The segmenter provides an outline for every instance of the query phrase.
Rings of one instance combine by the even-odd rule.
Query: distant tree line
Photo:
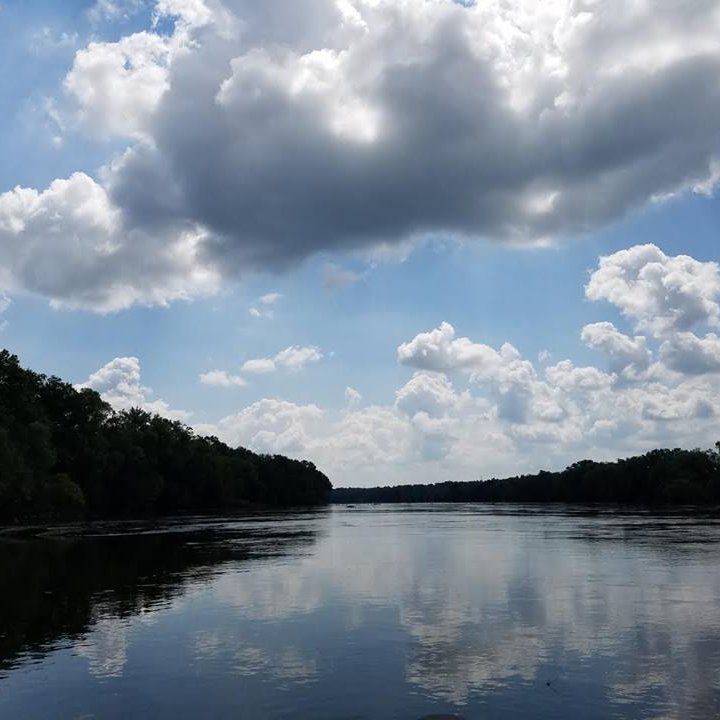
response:
[[[635,503],[640,504],[697,504],[720,503],[720,443],[712,450],[658,449],[640,456],[609,462],[580,461],[559,472],[542,472],[501,479],[465,482],[444,482],[435,484],[366,488],[337,488],[332,491],[331,502],[342,503],[485,502]]]
[[[14,521],[37,517],[110,517],[187,512],[203,509],[222,510],[257,504],[277,506],[327,503],[332,484],[311,462],[290,459],[279,455],[259,455],[243,448],[233,449],[214,437],[200,437],[185,425],[138,409],[116,412],[92,389],[78,390],[56,377],[49,377],[21,367],[17,357],[4,350],[0,352],[0,521]]]

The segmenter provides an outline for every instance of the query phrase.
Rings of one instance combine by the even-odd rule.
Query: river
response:
[[[259,513],[233,518],[194,517],[154,522],[124,522],[62,527],[38,534],[0,534],[0,718],[31,720],[143,718],[171,719],[416,720],[438,713],[470,719],[706,719],[720,716],[720,515],[710,512],[657,514],[548,506],[412,505],[336,507],[280,513]]]

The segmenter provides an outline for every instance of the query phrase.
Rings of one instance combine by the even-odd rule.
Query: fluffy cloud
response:
[[[137,137],[145,134],[149,119],[156,110],[162,96],[168,88],[168,69],[173,43],[167,38],[152,32],[141,32],[122,38],[116,42],[93,42],[76,53],[73,67],[64,80],[65,90],[73,97],[77,104],[76,120],[93,134],[103,137],[116,136]]]
[[[27,209],[19,216],[18,231],[0,233],[3,256],[2,291],[27,290],[67,304],[116,309],[134,302],[163,302],[208,290],[207,278],[259,269],[285,268],[317,252],[399,245],[435,235],[532,244],[592,230],[640,206],[687,191],[711,192],[720,176],[715,117],[719,117],[720,17],[717,0],[651,5],[640,0],[617,3],[574,2],[462,3],[446,0],[299,0],[290,7],[279,0],[156,0],[153,13],[164,23],[112,42],[94,42],[79,51],[63,87],[81,128],[94,135],[125,139],[130,146],[96,177],[110,229],[87,223],[76,213],[78,198],[62,213],[47,215],[43,234],[35,233]],[[648,270],[639,287],[625,288],[609,263],[589,285],[591,295],[620,303],[628,316],[645,318],[644,325],[686,329],[699,318],[718,319],[717,310],[701,302],[712,273],[697,277],[692,266],[679,259],[671,267],[659,256],[659,276]],[[671,319],[662,315],[661,286],[682,300]],[[193,232],[192,263],[172,261],[187,232]],[[54,256],[54,281],[38,281],[26,267],[44,266]],[[121,302],[94,287],[98,266],[105,286],[125,288]],[[126,4],[102,1],[97,6],[107,17]],[[150,268],[134,277],[128,266]],[[84,249],[80,265],[74,261],[77,247]],[[159,31],[175,21],[174,33]],[[24,190],[43,198],[48,191]],[[656,308],[664,320],[652,320]]]
[[[243,364],[241,371],[248,373],[256,373],[256,374],[273,372],[282,368],[292,371],[298,371],[303,369],[309,364],[319,362],[323,357],[322,352],[316,347],[291,346],[281,351],[271,358],[250,359]]]
[[[591,300],[606,300],[620,309],[623,314],[636,323],[637,327],[648,331],[658,338],[672,332],[688,330],[699,324],[720,325],[720,306],[717,299],[720,294],[720,266],[715,262],[702,262],[685,255],[668,256],[653,244],[646,244],[633,247],[600,259],[599,267],[591,276],[586,288],[586,296]]]
[[[629,368],[633,370],[640,371],[647,369],[650,363],[651,355],[646,346],[646,338],[642,336],[629,337],[621,332],[610,322],[600,322],[587,325],[583,328],[581,335],[582,341],[591,348],[599,350],[605,353],[610,357],[614,372],[620,372]]]
[[[108,363],[97,371],[91,374],[85,382],[75,385],[78,389],[89,388],[99,393],[104,400],[117,410],[124,410],[136,407],[175,420],[185,421],[190,417],[191,413],[181,410],[171,409],[164,400],[151,400],[152,390],[142,385],[141,378],[141,367],[139,359],[135,357],[118,357]]]
[[[199,379],[202,384],[224,387],[239,386],[245,386],[247,383],[245,379],[237,375],[232,375],[224,371],[218,370],[214,370],[200,374]]]
[[[398,359],[401,364],[424,370],[443,372],[458,370],[466,370],[485,374],[502,363],[501,353],[487,345],[472,342],[467,337],[455,338],[455,329],[450,323],[444,322],[437,328],[428,332],[420,333],[410,341],[402,344],[398,349]],[[511,345],[503,346],[505,355],[513,355],[515,350]]]
[[[274,360],[269,358],[263,359],[252,359],[247,361],[242,365],[241,369],[243,372],[255,374],[262,374],[275,371],[276,367]]]
[[[247,446],[260,452],[302,455],[311,444],[311,439],[319,427],[324,412],[315,405],[297,405],[286,401],[271,399],[263,399],[249,406],[236,415],[226,417],[215,426],[198,426],[198,430],[217,435],[231,444]]]
[[[690,332],[682,332],[674,335],[660,346],[660,355],[661,359],[667,367],[678,372],[689,375],[716,372],[720,372],[720,337],[713,333],[709,333],[705,337],[701,338]]]
[[[445,375],[433,374],[422,372],[416,372],[409,382],[396,392],[396,407],[412,416],[421,412],[431,416],[441,416],[445,414],[451,409],[456,408],[462,400],[455,392],[451,382]]]
[[[171,236],[158,227],[153,234],[124,225],[122,213],[113,205],[104,188],[86,174],[76,173],[66,180],[56,180],[43,192],[19,187],[0,195],[0,286],[8,292],[27,291],[50,297],[54,305],[90,308],[101,311],[119,310],[135,303],[155,304],[211,292],[216,289],[219,276],[202,262],[199,251],[204,237],[198,229],[189,227]]]

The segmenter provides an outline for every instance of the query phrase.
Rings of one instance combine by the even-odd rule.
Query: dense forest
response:
[[[255,504],[277,506],[327,503],[332,484],[312,463],[274,455],[258,455],[244,448],[232,449],[214,437],[198,437],[189,427],[137,408],[115,413],[93,389],[78,390],[56,377],[48,377],[20,367],[17,357],[4,350],[0,354],[0,521],[15,521],[37,518],[96,517],[100,518],[230,509]]]
[[[471,502],[535,502],[681,504],[720,503],[720,442],[714,450],[660,449],[640,456],[609,462],[580,461],[559,472],[542,472],[503,479],[466,482],[448,482],[426,485],[408,485],[392,487],[358,488],[337,488],[332,491],[332,501],[336,503]]]

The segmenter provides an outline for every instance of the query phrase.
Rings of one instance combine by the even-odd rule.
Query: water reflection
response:
[[[30,652],[52,678],[63,675],[46,664],[53,658],[76,688],[68,711],[96,713],[98,717],[125,717],[138,697],[145,697],[141,710],[159,717],[242,716],[265,718],[416,718],[449,713],[467,718],[708,718],[720,715],[720,524],[713,514],[653,516],[633,513],[470,507],[361,508],[228,522],[198,521],[194,527],[136,528],[141,534],[107,528],[96,536],[0,543],[2,586],[16,589],[0,605],[7,626],[1,639],[7,685],[0,678],[0,715],[4,707],[28,718],[35,717],[21,692],[22,680],[37,693],[27,661]],[[161,705],[151,705],[155,695],[164,697]]]
[[[59,528],[49,531],[29,529],[7,531],[0,538],[0,615],[4,620],[0,637],[0,674],[25,658],[39,658],[64,642],[73,641],[77,654],[88,659],[91,674],[102,677],[120,676],[126,660],[128,637],[133,622],[152,623],[152,611],[171,605],[194,588],[201,588],[215,575],[234,565],[306,552],[317,539],[324,511],[292,516],[256,515],[231,523],[210,518],[188,518],[149,523],[103,523]]]

